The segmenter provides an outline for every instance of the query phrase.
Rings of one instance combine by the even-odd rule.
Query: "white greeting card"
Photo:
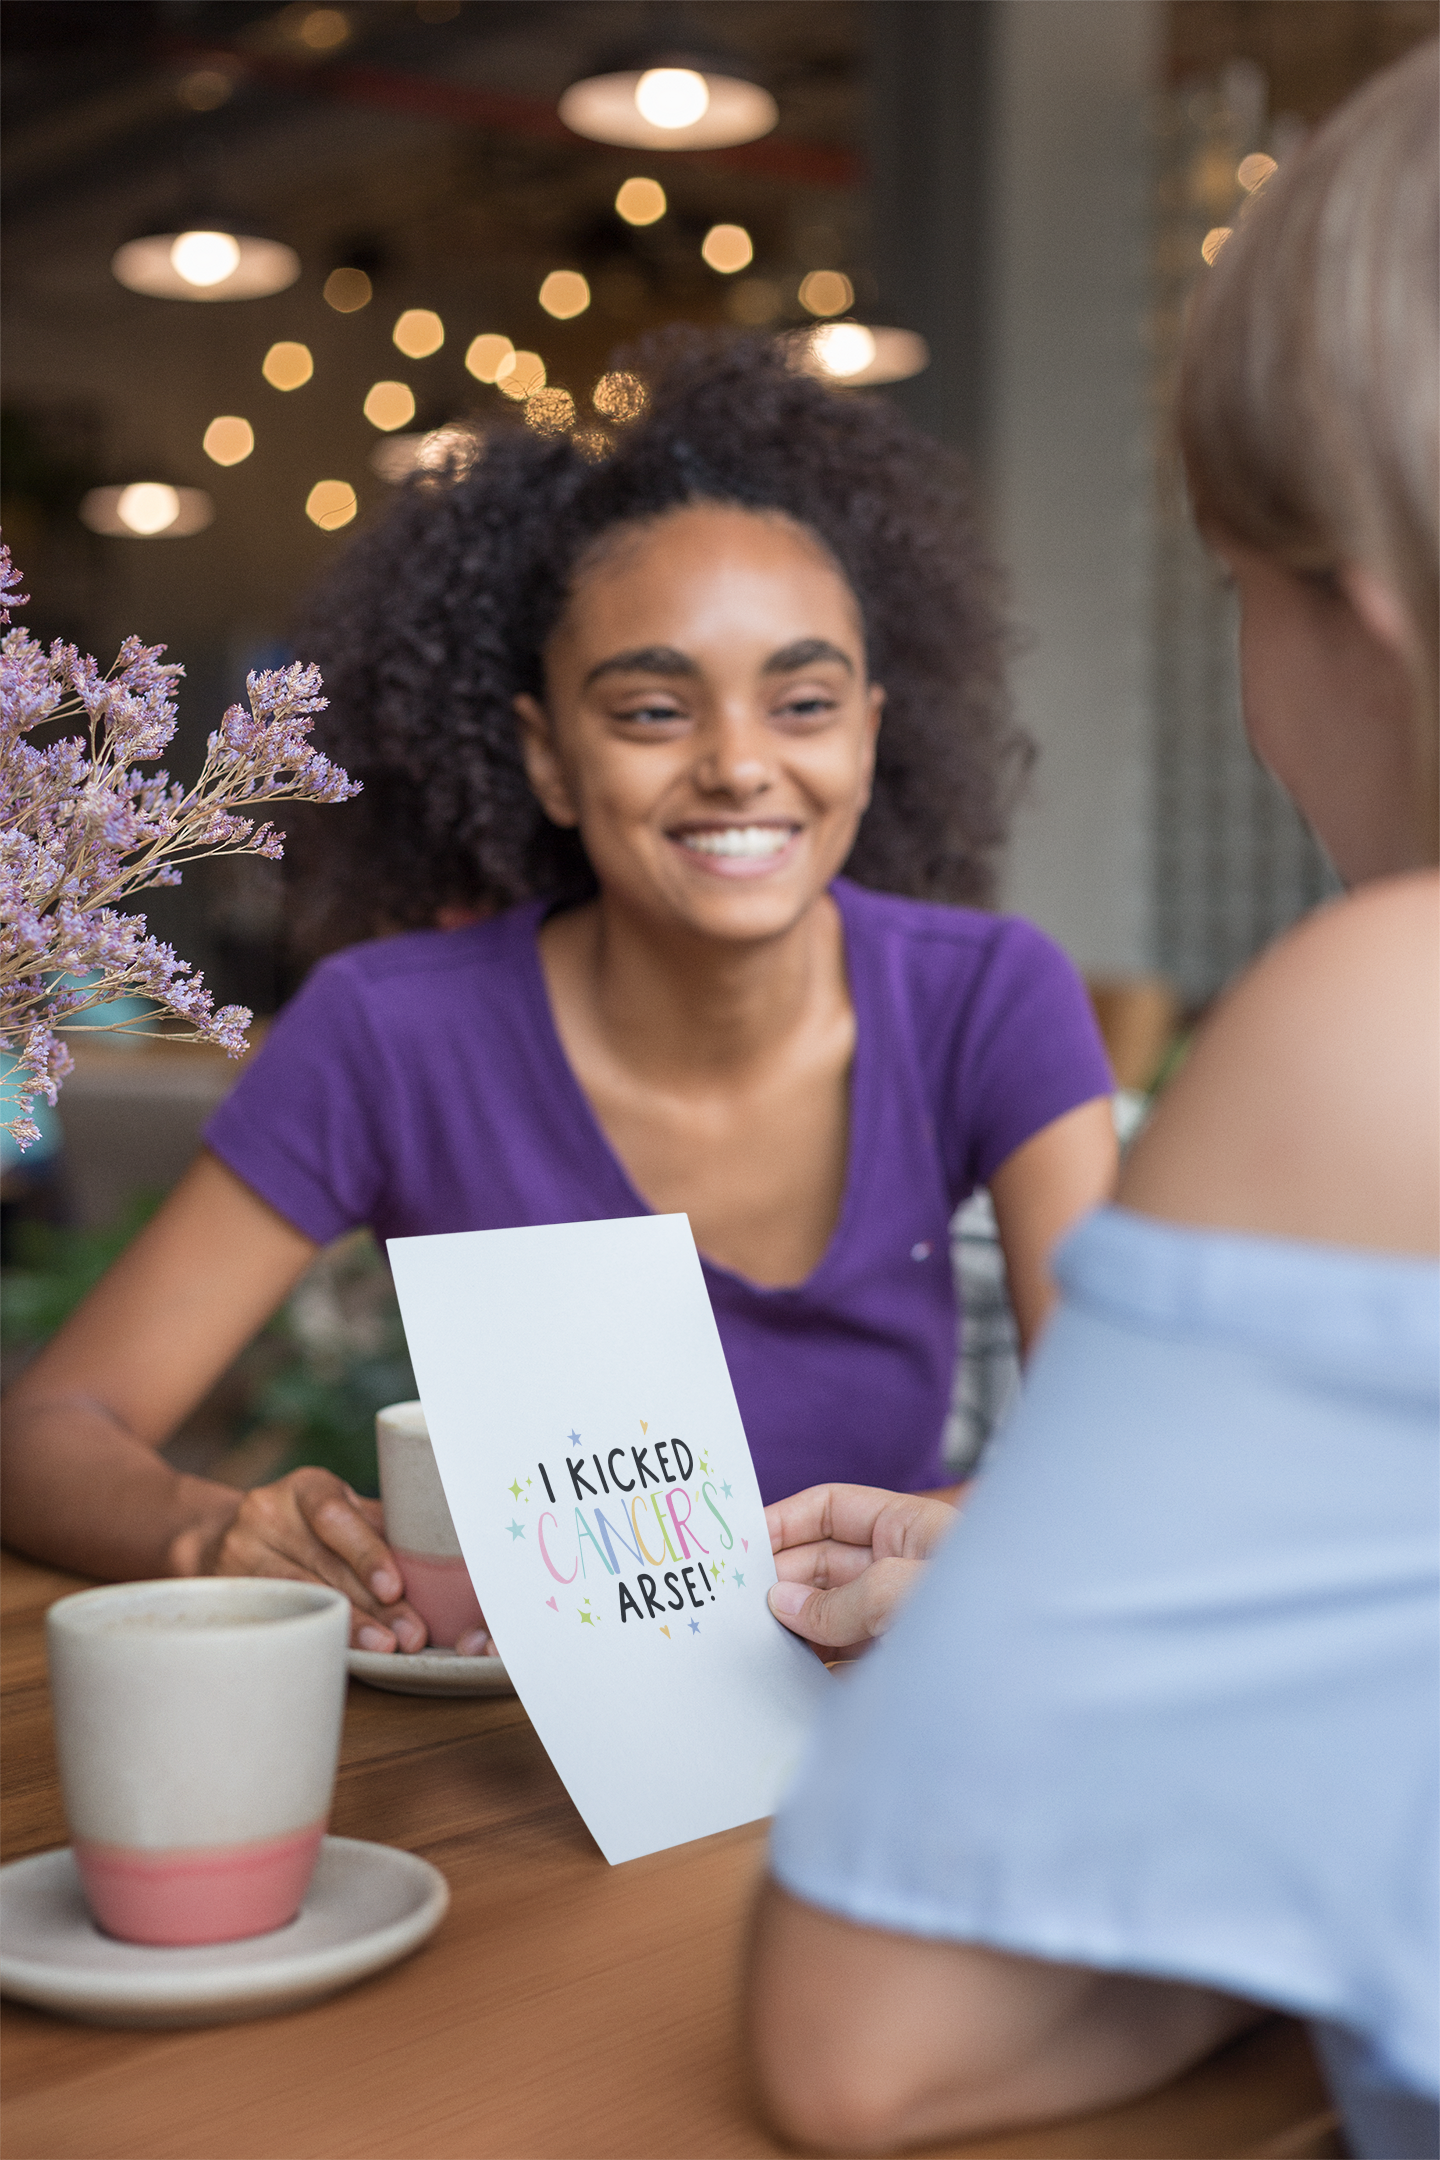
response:
[[[775,1576],[760,1493],[687,1217],[672,1215],[391,1239],[388,1248],[414,1369],[456,1530],[489,1627],[534,1726],[603,1853],[613,1864],[770,1814],[796,1764],[810,1720],[832,1681],[817,1657],[770,1616],[765,1595]]]

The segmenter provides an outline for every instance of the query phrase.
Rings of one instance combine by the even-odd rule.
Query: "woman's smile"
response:
[[[761,877],[780,867],[788,867],[797,852],[796,844],[801,828],[797,822],[781,821],[691,823],[671,830],[667,836],[704,874],[729,878]]]

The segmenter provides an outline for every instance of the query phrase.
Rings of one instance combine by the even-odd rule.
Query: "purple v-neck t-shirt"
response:
[[[795,1287],[765,1288],[706,1260],[704,1273],[765,1500],[833,1479],[919,1491],[945,1481],[941,1447],[958,1337],[947,1228],[954,1208],[1042,1126],[1113,1086],[1084,987],[1064,953],[1025,921],[876,893],[836,880],[856,1027],[847,1172],[839,1219],[814,1273]],[[462,931],[418,933],[349,948],[323,961],[275,1022],[261,1051],[205,1128],[208,1146],[306,1236],[323,1244],[363,1224],[378,1238],[632,1216],[649,1212],[608,1143],[565,1055],[554,1025],[536,940],[547,905],[537,901]]]

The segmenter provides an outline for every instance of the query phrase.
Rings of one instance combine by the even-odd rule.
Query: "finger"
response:
[[[344,1491],[326,1472],[300,1472],[247,1494],[221,1545],[213,1565],[215,1573],[277,1576],[321,1581],[343,1593],[354,1608],[352,1635],[357,1647],[417,1651],[425,1642],[425,1624],[403,1599],[377,1600],[332,1546],[322,1542],[311,1529],[299,1502],[307,1480],[312,1501],[330,1485]],[[369,1621],[383,1632],[361,1645],[358,1630]]]
[[[325,1472],[296,1472],[294,1476],[296,1497],[300,1512],[316,1537],[344,1560],[380,1604],[394,1604],[404,1596],[404,1583],[400,1568],[381,1535],[361,1513],[359,1503],[346,1486]]]
[[[468,1631],[457,1638],[455,1646],[457,1654],[464,1656],[486,1657],[497,1655],[492,1639],[483,1627]]]
[[[887,1489],[841,1484],[815,1486],[770,1505],[765,1511],[771,1538],[772,1553],[796,1545],[807,1545],[829,1539],[862,1547],[871,1545],[873,1525],[881,1513],[901,1496]]]
[[[832,1539],[811,1545],[784,1549],[774,1556],[777,1574],[781,1580],[804,1583],[815,1588],[828,1588],[853,1580],[873,1563],[871,1548],[837,1544]]]
[[[863,1644],[885,1632],[921,1572],[921,1562],[892,1559],[877,1562],[850,1583],[830,1589],[807,1589],[803,1583],[780,1581],[767,1594],[772,1614],[793,1632],[824,1648],[841,1649]]]

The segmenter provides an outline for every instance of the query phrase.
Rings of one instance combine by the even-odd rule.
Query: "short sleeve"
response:
[[[969,1507],[896,1625],[827,1706],[773,1834],[772,1866],[791,1894],[869,1927],[1211,1985],[1355,2032],[1400,2083],[1433,2094],[1437,2079],[1437,1846],[1436,1269],[1423,1263],[1182,1230],[1103,1210],[1059,1249],[1064,1301],[1033,1359],[1017,1412],[993,1444]]]
[[[1047,1125],[1086,1102],[1113,1092],[1114,1080],[1089,997],[1074,964],[1058,945],[1025,921],[1010,917],[997,924],[990,950],[958,1029],[951,1037],[939,1083],[939,1130],[952,1191],[959,1196],[987,1182],[1008,1156]]]
[[[239,1177],[306,1236],[322,1244],[373,1220],[385,1177],[385,1152],[375,1107],[382,1064],[366,1017],[362,987],[343,955],[321,964],[273,1023],[263,1047],[204,1128],[204,1143]]]

